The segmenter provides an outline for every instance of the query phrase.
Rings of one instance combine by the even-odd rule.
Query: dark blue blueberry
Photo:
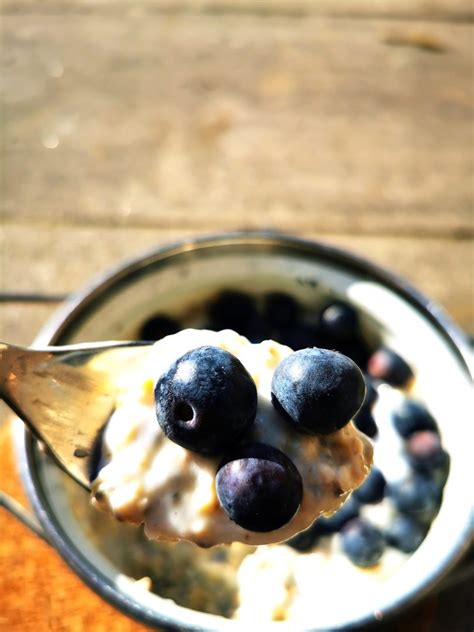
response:
[[[243,325],[238,333],[248,338],[249,341],[253,343],[258,343],[272,338],[272,334],[265,320],[261,316],[257,315]]]
[[[362,407],[359,412],[355,415],[354,419],[354,423],[356,428],[371,438],[375,438],[378,433],[378,428],[374,418],[371,412],[366,407]]]
[[[203,346],[188,352],[178,359],[157,382],[155,389],[155,399],[157,419],[167,437],[185,448],[208,455],[215,455],[234,445],[252,425],[255,419],[257,404],[257,393],[255,384],[247,371],[236,357],[220,348],[211,346]]]
[[[437,514],[441,500],[441,491],[438,485],[431,479],[418,474],[414,474],[411,477],[396,485],[390,486],[389,492],[395,506],[399,512],[413,517],[423,522],[430,521]]]
[[[375,385],[373,380],[367,375],[365,375],[366,389],[366,394],[363,405],[363,408],[367,407],[370,411],[372,409],[379,396]]]
[[[301,312],[300,304],[290,295],[282,292],[272,292],[264,295],[263,300],[263,315],[270,327],[277,329],[285,329],[294,325],[297,321]]]
[[[147,340],[151,341],[155,340],[159,340],[166,336],[174,334],[181,330],[181,325],[173,319],[163,314],[156,314],[145,322],[140,329],[138,337],[141,340]]]
[[[226,545],[216,546],[209,550],[208,554],[210,559],[214,562],[225,563],[229,562],[230,547],[224,546]]]
[[[334,301],[323,308],[320,317],[320,327],[322,332],[339,341],[352,339],[358,336],[359,330],[359,319],[357,311],[350,305],[342,301]]]
[[[355,565],[363,567],[369,567],[375,565],[381,558],[384,552],[385,546],[385,540],[383,534],[379,529],[362,519],[354,519],[345,526],[341,533],[343,550],[348,557]]]
[[[406,553],[411,553],[415,551],[424,539],[426,534],[426,528],[422,526],[411,517],[402,514],[397,516],[389,527],[385,530],[385,536],[388,544]]]
[[[291,520],[299,508],[303,493],[303,486],[301,476],[292,461],[278,449],[262,443],[254,443],[237,448],[227,455],[219,466],[216,477],[216,491],[221,506],[232,521],[247,530],[259,532],[268,532],[281,528]]]
[[[362,372],[353,361],[339,353],[322,349],[312,348],[295,352],[287,357],[277,366],[272,379],[272,401],[277,409],[296,429],[314,434],[328,434],[338,430],[347,424],[361,406],[365,396],[365,384]]]
[[[352,494],[335,514],[330,517],[321,517],[316,521],[315,525],[317,525],[321,534],[328,534],[338,532],[350,521],[359,516],[360,504],[353,494]]]
[[[317,520],[310,527],[294,536],[285,542],[285,544],[298,551],[303,552],[311,550],[316,543],[320,535],[324,535],[324,530],[321,530],[319,526],[319,520]]]
[[[386,347],[382,347],[372,354],[368,361],[367,369],[370,376],[376,379],[381,380],[395,387],[403,388],[409,385],[414,376],[410,367],[401,356]]]
[[[239,291],[231,290],[222,290],[208,306],[208,313],[211,329],[220,330],[230,328],[240,333],[244,327],[248,325],[257,315],[256,300],[248,294]]]
[[[386,485],[386,481],[384,476],[380,470],[372,466],[372,469],[366,479],[358,489],[353,493],[361,503],[367,503],[371,504],[380,502],[384,497]]]
[[[366,409],[362,409],[362,410],[358,412],[354,418],[354,423],[357,429],[364,433],[368,437],[374,439],[378,434],[378,427],[373,416],[371,412]]]
[[[374,438],[378,433],[378,428],[372,413],[372,409],[378,397],[378,393],[373,381],[368,375],[365,376],[366,388],[366,395],[362,406],[355,416],[354,421],[355,426],[362,432],[371,438]]]
[[[106,466],[108,462],[104,455],[103,446],[103,438],[107,423],[102,426],[95,438],[90,452],[90,456],[88,462],[88,474],[90,482],[93,482],[97,477],[102,468]]]
[[[421,472],[429,472],[436,469],[443,468],[447,465],[449,459],[448,455],[442,447],[439,435],[435,432],[428,430],[423,430],[412,433],[405,443],[405,452],[410,465],[415,469]]]
[[[360,503],[351,495],[341,508],[332,516],[328,518],[324,517],[319,518],[307,529],[284,543],[299,551],[307,551],[312,549],[320,537],[338,532],[351,520],[359,516]]]
[[[310,347],[317,346],[316,332],[314,327],[305,323],[299,323],[299,324],[286,328],[282,329],[275,333],[275,340],[290,347],[296,351]]]
[[[417,431],[426,430],[437,431],[437,426],[436,422],[424,405],[418,402],[405,398],[399,408],[394,411],[393,416],[394,425],[399,434],[404,438],[409,437],[413,432]]]
[[[366,371],[369,358],[371,357],[372,351],[365,341],[360,337],[347,341],[336,342],[332,347],[351,358],[363,371]]]

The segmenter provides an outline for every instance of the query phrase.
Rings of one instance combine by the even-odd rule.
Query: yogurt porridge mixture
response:
[[[231,330],[213,331],[187,329],[156,342],[136,383],[127,387],[106,428],[103,437],[103,454],[106,464],[93,482],[93,502],[122,520],[139,524],[144,523],[146,536],[157,539],[186,539],[204,546],[235,542],[258,544],[283,541],[310,526],[319,515],[336,511],[351,492],[364,481],[372,461],[372,444],[352,423],[346,423],[341,429],[324,436],[296,432],[271,403],[271,383],[276,367],[293,353],[290,348],[269,340],[256,345]],[[230,519],[219,503],[216,493],[215,477],[220,458],[204,456],[180,446],[165,435],[156,419],[153,393],[157,379],[168,371],[170,366],[187,352],[206,345],[227,351],[240,360],[255,383],[258,397],[255,421],[248,432],[249,440],[278,448],[291,459],[301,476],[303,485],[301,504],[289,522],[276,529],[266,529],[262,532],[244,528]]]
[[[245,621],[287,620],[303,625],[315,607],[315,594],[328,596],[317,600],[318,613],[330,615],[337,595],[345,594],[337,607],[352,613],[362,595],[374,597],[423,540],[439,507],[450,461],[442,446],[436,422],[417,395],[416,380],[409,366],[375,336],[367,336],[359,313],[350,304],[332,296],[316,307],[317,319],[310,320],[293,298],[278,291],[256,299],[234,290],[220,293],[209,306],[207,328],[215,330],[235,328],[253,343],[227,332],[219,343],[238,355],[251,374],[258,388],[258,418],[276,414],[270,403],[269,388],[274,367],[293,349],[312,347],[336,349],[352,358],[364,372],[368,392],[362,407],[349,424],[334,434],[342,436],[331,448],[331,479],[340,482],[346,443],[356,441],[365,466],[371,461],[371,443],[374,447],[373,466],[365,481],[347,498],[346,490],[357,487],[366,474],[352,463],[347,483],[341,486],[343,495],[328,494],[322,506],[312,506],[311,513],[327,512],[304,531],[282,543],[252,546],[238,542],[206,549],[184,541],[173,543],[146,539],[139,528],[123,524],[101,512],[89,509],[76,485],[67,481],[76,514],[106,556],[122,571],[117,583],[127,590],[148,590],[186,607]],[[171,359],[157,353],[144,381],[141,375],[117,409],[117,422],[125,409],[139,405],[140,414],[128,419],[128,431],[111,422],[104,436],[106,453],[122,456],[135,449],[149,454],[159,430],[151,405],[160,357],[168,366]],[[192,527],[187,534],[172,524],[168,536],[189,537],[203,544],[237,539],[251,533],[228,520],[216,502],[213,479],[217,460],[213,461],[212,478],[205,466],[194,480],[193,491],[180,510],[187,506],[193,513],[185,518]],[[147,484],[143,473],[153,460],[127,459],[127,468],[119,475],[102,462],[95,485],[95,502],[125,521],[141,523],[146,512],[137,500],[143,492],[136,487],[137,475],[142,487]],[[181,330],[183,325],[167,315],[159,314],[145,322],[137,338],[157,340]],[[291,443],[277,422],[279,444],[301,470],[306,467],[303,436],[298,441],[298,450],[291,451],[296,432],[291,428]],[[183,347],[173,347],[173,357],[183,354],[189,345],[188,333],[183,332]],[[323,443],[331,441],[331,435],[317,439],[319,454]],[[210,515],[217,529],[209,540],[209,524]],[[176,468],[175,454],[169,453],[167,465]],[[302,528],[306,519],[290,527],[294,534]],[[361,439],[354,426],[371,440]],[[344,500],[342,507],[333,515],[328,515]],[[252,533],[258,539],[272,533]],[[281,343],[262,343],[268,337]],[[150,415],[154,423],[145,431]],[[281,530],[276,542],[286,537]],[[148,535],[154,536],[151,520]]]

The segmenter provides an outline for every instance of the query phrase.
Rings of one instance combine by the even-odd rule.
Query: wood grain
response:
[[[72,0],[4,0],[2,7],[4,12],[19,13],[31,12],[51,14],[53,12],[64,14],[99,13],[138,13],[151,12],[163,14],[193,12],[217,15],[232,13],[265,16],[278,14],[288,17],[300,17],[309,15],[352,16],[365,18],[377,16],[409,19],[421,17],[432,20],[467,20],[473,16],[473,6],[469,0],[376,0],[339,0],[335,2],[331,0],[159,0],[138,0],[134,2],[130,0],[88,0],[82,1]]]
[[[26,230],[23,224],[3,226],[3,245],[0,260],[5,273],[0,281],[0,290],[35,291],[49,293],[71,292],[105,270],[145,251],[187,236],[200,234],[205,231],[173,228],[167,230],[126,227],[110,229],[97,227],[39,226]],[[474,333],[474,302],[473,289],[474,251],[471,241],[451,238],[427,238],[353,235],[347,234],[321,234],[316,231],[299,229],[290,231],[299,236],[321,240],[350,250],[400,274],[421,291],[439,303],[466,330]],[[14,343],[20,334],[21,341],[38,329],[41,319],[52,309],[46,305],[35,315],[35,308],[28,308],[31,315],[30,330],[18,314],[24,314],[26,307],[18,305],[7,307],[0,307],[0,328],[3,322],[5,338]],[[270,224],[265,221],[259,225],[280,229],[286,227],[286,223],[276,221]],[[228,226],[216,223],[216,230],[223,230]]]
[[[127,18],[92,14],[70,21],[58,16],[6,16],[4,20],[4,173],[2,203],[4,221],[41,222],[105,226],[116,225],[185,230],[231,228],[238,222],[251,228],[266,223],[284,228],[323,233],[470,236],[473,231],[473,201],[471,181],[473,167],[472,84],[472,41],[474,26],[467,24],[315,18],[301,20],[235,15],[211,16],[138,15]],[[434,53],[412,45],[418,39],[436,41],[443,52]]]

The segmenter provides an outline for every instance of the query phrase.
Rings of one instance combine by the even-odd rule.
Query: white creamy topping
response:
[[[351,492],[364,481],[372,461],[371,442],[350,423],[340,430],[323,438],[297,433],[275,410],[271,403],[271,382],[274,370],[283,359],[293,352],[290,348],[270,340],[255,345],[231,330],[217,332],[188,329],[162,339],[154,345],[134,383],[124,387],[122,395],[104,433],[103,450],[108,464],[102,468],[93,484],[93,503],[113,513],[117,519],[144,525],[147,536],[153,539],[188,540],[203,546],[234,542],[261,544],[283,541],[306,528],[322,513],[329,514],[337,510]],[[282,528],[265,533],[247,531],[230,520],[220,506],[216,496],[215,475],[220,458],[205,457],[175,444],[164,435],[155,417],[153,393],[155,383],[183,353],[204,345],[217,346],[235,355],[242,363],[255,381],[258,397],[256,421],[249,435],[250,440],[269,444],[283,451],[295,464],[303,480],[303,498],[300,508],[290,522]]]
[[[383,584],[406,559],[406,555],[394,549],[387,549],[379,563],[368,569],[356,568],[341,551],[339,537],[325,537],[312,552],[301,554],[287,546],[271,546],[261,547],[245,558],[238,569],[237,578],[239,589],[239,606],[233,618],[251,623],[265,624],[269,621],[288,620],[301,626],[310,628],[314,622],[314,608],[318,613],[318,621],[334,621],[335,595],[342,595],[336,606],[341,615],[346,612],[350,615],[360,601],[376,597],[378,591],[383,590]]]

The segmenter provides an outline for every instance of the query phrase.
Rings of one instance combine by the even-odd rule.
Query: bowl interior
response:
[[[133,339],[146,319],[158,311],[176,317],[187,327],[202,327],[206,323],[205,304],[222,288],[240,289],[260,297],[265,291],[287,291],[305,305],[309,313],[327,297],[335,295],[347,298],[359,308],[367,335],[380,339],[400,353],[414,369],[417,377],[414,394],[425,402],[439,423],[443,442],[451,457],[451,467],[440,511],[420,548],[374,593],[361,595],[348,607],[336,607],[341,598],[336,595],[325,596],[334,607],[302,613],[301,619],[308,628],[337,628],[372,621],[408,602],[439,579],[462,552],[469,533],[470,503],[463,502],[462,490],[469,479],[468,470],[470,444],[466,439],[470,390],[470,382],[462,358],[447,335],[426,311],[400,289],[392,286],[382,274],[357,260],[323,247],[278,238],[271,240],[204,242],[172,248],[149,255],[129,265],[72,301],[45,327],[36,344],[79,342],[106,339]],[[157,625],[179,621],[182,628],[235,629],[235,623],[225,618],[184,608],[165,598],[173,595],[164,587],[160,596],[148,592],[127,577],[138,579],[146,574],[146,560],[154,544],[147,542],[139,529],[120,524],[89,507],[88,494],[79,489],[47,458],[39,451],[35,442],[26,435],[29,487],[36,508],[56,539],[63,540],[62,552],[88,581],[95,573],[97,590],[130,613]],[[183,565],[193,552],[185,547],[179,555]],[[166,553],[173,573],[173,553]],[[118,548],[120,540],[127,544]]]

